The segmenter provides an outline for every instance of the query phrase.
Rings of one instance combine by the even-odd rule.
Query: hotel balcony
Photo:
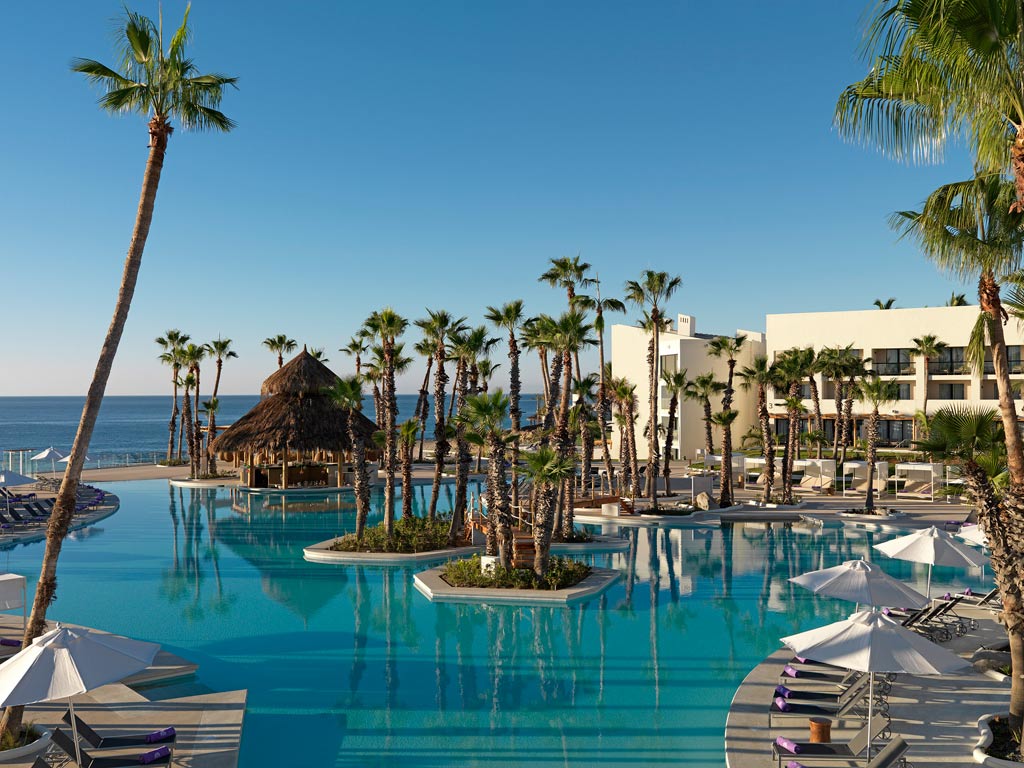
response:
[[[944,361],[929,361],[928,366],[928,373],[931,375],[970,375],[971,371],[966,362],[958,361],[954,362]]]
[[[914,363],[910,362],[881,362],[873,361],[871,367],[874,372],[881,376],[892,376],[913,375],[916,369]]]
[[[1009,370],[1010,374],[1024,374],[1024,362],[1017,360],[1009,360]],[[984,374],[989,376],[994,375],[994,363],[990,360],[986,360],[984,363]]]

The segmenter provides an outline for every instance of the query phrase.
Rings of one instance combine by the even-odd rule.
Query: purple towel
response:
[[[796,761],[788,761],[786,768],[806,768],[803,764]]]
[[[802,663],[806,663],[808,660],[807,658],[799,656],[795,656],[795,658],[798,662]]]
[[[790,677],[798,677],[798,672],[795,668],[788,664],[783,667],[783,674]]]
[[[802,750],[800,745],[785,737],[780,736],[776,740],[777,745],[793,754],[799,754]]]
[[[166,746],[162,746],[149,752],[142,753],[138,758],[138,762],[143,765],[152,763],[170,755],[170,748]]]
[[[779,696],[774,699],[774,703],[778,709],[783,712],[788,712],[791,708],[790,703],[783,697]]]
[[[942,599],[948,601],[952,600],[952,596],[950,592],[948,592],[943,595]]]
[[[791,697],[794,692],[789,689],[783,685],[779,685],[775,687],[775,692],[777,695],[787,699]]]
[[[963,592],[964,597],[965,596],[973,596],[973,592],[971,588],[967,587]]]
[[[19,640],[8,638],[0,638],[0,646],[15,647],[21,648],[22,642]]]
[[[176,735],[175,728],[169,727],[164,729],[156,731],[146,735],[145,740],[148,743],[158,743],[167,740]]]
[[[882,614],[886,616],[890,616],[892,612],[891,611],[888,607],[883,607],[882,612]]]

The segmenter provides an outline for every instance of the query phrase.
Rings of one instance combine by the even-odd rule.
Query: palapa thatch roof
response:
[[[335,451],[349,448],[347,412],[322,395],[305,395],[281,394],[264,399],[215,439],[210,447],[217,452],[264,451],[281,451],[285,449],[303,451],[319,450]],[[372,436],[377,429],[376,425],[360,412],[355,412],[357,434],[362,437],[367,447],[373,447]]]
[[[305,348],[300,353],[264,381],[261,392],[263,396],[283,394],[320,394],[324,388],[333,386],[340,378],[320,361],[311,356]]]
[[[340,378],[304,349],[301,353],[265,380],[262,389],[264,399],[217,437],[211,444],[212,450],[220,453],[229,452],[262,451],[279,452],[285,449],[301,451],[323,450],[334,451],[350,449],[347,412],[334,404],[323,392],[324,388],[333,386]],[[374,447],[372,438],[378,427],[360,412],[355,412],[356,431],[367,447]]]

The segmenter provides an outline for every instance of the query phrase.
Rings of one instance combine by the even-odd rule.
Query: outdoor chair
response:
[[[998,598],[999,590],[997,586],[989,592],[982,596],[964,593],[960,593],[964,598],[965,604],[977,607],[986,607],[990,605],[998,605],[1000,602]]]
[[[863,678],[829,702],[820,701],[815,704],[792,702],[778,696],[773,696],[769,711],[769,727],[771,727],[775,717],[801,717],[822,716],[837,719],[843,719],[849,715],[866,716],[866,707],[861,707],[868,694],[868,677]],[[878,704],[878,715],[887,718],[888,706],[882,698]]]
[[[860,756],[865,750],[869,741],[869,728],[866,724],[862,729],[852,736],[848,742],[819,743],[809,742],[798,742],[780,738],[772,744],[773,754],[780,766],[787,760],[794,759],[798,761],[805,759],[812,760],[816,762],[838,760],[849,762]],[[873,719],[871,740],[884,736],[891,725],[883,718]]]
[[[126,751],[122,754],[112,755],[108,754],[96,755],[91,754],[79,745],[78,750],[81,755],[82,761],[79,768],[128,768],[129,766],[148,765],[156,766],[169,765],[171,761],[171,750],[169,746],[163,745],[139,753]],[[55,728],[51,736],[52,743],[69,758],[71,764],[75,764],[76,750],[74,738],[63,731],[59,728]]]
[[[933,623],[937,621],[953,626],[954,630],[958,636],[964,636],[969,629],[973,630],[977,628],[977,622],[969,618],[959,616],[954,610],[956,606],[962,603],[965,599],[963,595],[955,595],[950,600],[940,603],[941,609],[932,619]]]
[[[901,737],[898,736],[893,739],[867,763],[867,768],[891,768],[896,765],[905,766],[909,765],[906,759],[905,755],[909,748],[907,742]]]
[[[174,744],[176,740],[176,733],[174,728],[167,728],[149,733],[120,736],[101,736],[84,721],[75,714],[74,719],[76,732],[94,748],[101,749],[139,746],[154,749],[163,744]],[[63,717],[64,722],[71,726],[72,716],[70,710],[66,710]]]
[[[937,624],[932,624],[932,619],[945,607],[942,605],[932,605],[910,615],[902,622],[902,626],[919,633],[936,643],[948,641],[952,638],[952,633],[941,621]]]

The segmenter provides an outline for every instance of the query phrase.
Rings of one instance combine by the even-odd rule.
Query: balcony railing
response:
[[[914,374],[915,370],[914,364],[910,362],[872,362],[872,368],[878,375],[907,375]]]
[[[971,373],[969,367],[965,362],[959,361],[955,362],[943,361],[930,361],[928,364],[928,372],[931,374],[954,375],[967,375]]]
[[[1009,363],[1009,373],[1014,374],[1019,374],[1024,373],[1024,362],[1011,360]],[[992,375],[995,373],[994,368],[994,363],[991,361],[985,361],[984,366],[984,373],[987,375]]]

